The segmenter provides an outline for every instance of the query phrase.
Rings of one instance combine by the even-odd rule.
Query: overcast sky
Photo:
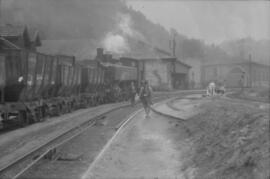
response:
[[[142,12],[149,19],[156,23],[163,25],[166,29],[175,28],[180,33],[193,38],[199,38],[204,40],[208,43],[219,43],[225,40],[230,40],[245,37],[251,37],[255,39],[270,39],[270,1],[195,1],[183,1],[171,0],[167,1],[163,0],[128,0],[128,5],[132,6],[133,8]]]

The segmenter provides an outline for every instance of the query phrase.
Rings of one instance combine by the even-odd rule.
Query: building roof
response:
[[[24,34],[27,30],[27,27],[19,25],[4,24],[0,24],[0,36],[3,37],[14,37],[23,35],[23,32]]]
[[[237,64],[250,64],[262,66],[266,66],[269,67],[270,65],[268,64],[269,65],[261,63],[253,61],[245,61]]]
[[[260,63],[258,62],[246,60],[242,60],[244,61],[231,61],[216,63],[209,63],[202,65],[205,66],[211,66],[226,65],[243,65],[250,64],[262,66],[268,66],[270,65]]]
[[[18,50],[21,49],[21,48],[9,41],[2,37],[0,37],[0,44],[2,45],[1,48],[6,49],[14,49]]]
[[[59,54],[74,55],[79,59],[95,59],[96,55],[96,48],[102,44],[98,41],[91,39],[69,39],[67,40],[42,40],[42,46],[38,48],[38,51],[41,52],[49,54]],[[135,59],[144,60],[167,59],[175,59],[175,57],[171,56],[169,53],[164,50],[154,47],[146,43],[141,41],[137,41],[133,39],[128,41],[129,49],[129,51],[121,53],[108,52],[110,53],[108,54],[112,54],[114,59],[120,59],[121,57]]]
[[[177,63],[181,63],[180,64],[189,68],[193,67],[179,60],[176,60]]]
[[[57,55],[58,54],[62,54],[75,56],[76,58],[80,60],[85,59],[95,59],[97,43],[96,44],[93,40],[87,39],[70,39],[66,40],[42,40],[42,46],[38,47],[38,51],[42,53]]]
[[[132,40],[133,41],[129,41],[130,49],[130,51],[120,55],[127,58],[132,58],[140,60],[145,60],[162,59],[175,59],[175,57],[171,56],[170,53],[165,51],[165,50],[158,48],[146,43],[147,42]]]
[[[29,29],[25,26],[20,25],[6,24],[0,24],[0,37],[4,37],[5,39],[9,39],[12,37],[16,37],[23,36],[28,42],[32,42],[35,43],[36,46],[41,46],[41,42],[38,30],[34,29]]]

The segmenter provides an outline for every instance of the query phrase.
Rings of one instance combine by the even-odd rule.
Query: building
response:
[[[183,62],[176,59],[174,63],[173,62],[174,69],[172,75],[173,85],[174,89],[186,89],[191,88],[190,83],[190,77],[193,77],[191,76],[190,75],[190,69],[192,69],[193,68],[189,65]]]
[[[206,64],[202,66],[202,77],[204,85],[206,85],[211,81],[213,81],[223,83],[228,87],[261,87],[266,86],[264,87],[269,87],[270,73],[270,66],[262,64],[249,60],[249,61],[238,62],[234,63],[233,62],[229,63],[211,64]]]
[[[15,25],[7,24],[1,24],[0,27],[0,44],[1,44],[0,48],[3,49],[25,49],[33,51],[36,51],[37,47],[41,46],[41,42],[40,37],[38,31],[31,29],[30,32],[26,26]]]
[[[138,42],[139,46],[132,49],[136,49],[131,52],[123,55],[124,57],[120,58],[121,64],[125,65],[137,67],[138,71],[137,71],[139,82],[143,80],[147,80],[154,90],[164,90],[183,89],[187,89],[188,87],[189,72],[190,66],[180,61],[175,57],[171,56],[171,54],[161,49],[153,47],[143,42]]]
[[[203,63],[203,59],[197,58],[187,58],[183,61],[190,66],[191,66],[190,70],[189,71],[189,88],[192,89],[200,89],[202,86],[201,72],[201,68]]]

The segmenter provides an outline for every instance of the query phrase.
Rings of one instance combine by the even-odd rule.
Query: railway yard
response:
[[[205,1],[199,2],[173,1],[117,0],[110,1],[84,0],[47,1],[35,0],[0,0],[0,179],[270,179],[270,50],[269,28],[270,1],[247,2],[235,1],[227,2]]]
[[[269,103],[249,101],[245,99],[240,99],[223,96],[204,97],[201,91],[174,92],[155,95],[150,118],[145,118],[141,104],[132,107],[126,102],[103,105],[86,109],[82,109],[57,117],[47,119],[43,122],[34,124],[26,127],[2,133],[0,137],[1,148],[0,161],[0,178],[38,179],[95,178],[217,178],[267,178],[269,174],[269,150]]]

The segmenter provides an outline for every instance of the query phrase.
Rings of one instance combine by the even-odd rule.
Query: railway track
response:
[[[122,106],[111,110],[104,113],[98,116],[88,120],[73,128],[49,140],[49,142],[44,143],[40,145],[19,157],[15,160],[8,162],[1,167],[0,170],[0,178],[3,179],[14,179],[18,178],[24,173],[28,170],[39,161],[43,158],[51,158],[55,150],[60,146],[69,141],[94,125],[95,125],[96,121],[97,121],[107,114],[118,109],[126,107],[127,105],[126,106]],[[169,94],[164,94],[166,95],[160,96],[158,95],[153,98],[155,102],[163,100],[168,98],[177,94],[183,94],[181,95],[198,93],[197,89],[196,91],[187,91]],[[115,127],[116,130],[120,129],[121,127],[127,123],[124,119],[123,122],[122,122]]]
[[[101,118],[109,112],[107,112],[103,114],[88,121],[83,123],[64,133],[54,138],[47,143],[41,145],[30,151],[11,163],[7,163],[5,166],[0,169],[0,178],[7,179],[11,178],[16,179],[40,160],[47,155],[50,159],[50,154],[53,153],[56,148],[72,139],[91,127]]]

